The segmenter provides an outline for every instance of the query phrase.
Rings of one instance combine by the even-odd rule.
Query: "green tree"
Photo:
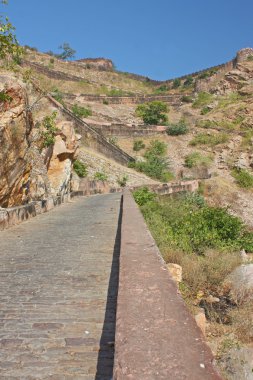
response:
[[[11,58],[16,58],[20,56],[23,50],[19,47],[18,42],[14,33],[15,29],[13,25],[10,22],[8,18],[1,13],[0,16],[0,59],[3,59],[9,56],[13,57]],[[0,2],[3,4],[7,4],[7,1],[3,0]]]
[[[175,89],[177,88],[180,87],[181,83],[181,80],[178,78],[177,78],[173,81],[172,88]]]
[[[72,48],[70,47],[69,43],[64,42],[60,47],[59,45],[59,49],[62,50],[62,53],[58,54],[57,55],[58,58],[65,60],[74,58],[75,56],[76,51]]]
[[[136,115],[142,118],[142,119],[145,124],[154,125],[163,124],[167,123],[168,119],[167,115],[166,114],[169,110],[168,111],[168,106],[164,102],[158,101],[153,101],[153,102],[142,104],[137,106],[136,111]]]

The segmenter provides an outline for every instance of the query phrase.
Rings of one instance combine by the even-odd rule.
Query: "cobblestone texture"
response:
[[[0,380],[26,380],[41,379],[64,380],[111,380],[114,352],[115,316],[118,274],[118,253],[119,237],[117,232],[121,194],[111,194],[79,199],[71,204],[67,204],[10,229],[0,232],[0,258],[1,262],[0,279]]]

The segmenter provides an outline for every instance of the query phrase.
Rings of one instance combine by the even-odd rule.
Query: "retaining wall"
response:
[[[25,205],[8,208],[0,208],[0,230],[5,229],[48,211],[57,206],[69,201],[73,198],[79,196],[87,196],[95,194],[103,194],[123,191],[121,187],[112,187],[105,181],[99,181],[83,179],[80,182],[78,191],[66,194],[62,196],[52,198],[38,201],[34,201]],[[171,194],[186,191],[196,191],[198,188],[198,183],[197,179],[192,181],[182,181],[177,183],[152,185],[147,185],[150,189],[160,195]],[[131,191],[143,186],[130,187]]]
[[[69,121],[74,121],[76,130],[83,138],[86,143],[88,142],[90,147],[105,155],[107,157],[114,160],[119,163],[123,165],[127,165],[131,161],[135,161],[135,159],[129,155],[117,146],[107,141],[100,131],[98,131],[73,114],[70,110],[65,107],[51,96],[46,94],[47,99],[66,116]],[[33,86],[38,92],[43,93],[39,86],[33,81]]]
[[[81,185],[78,191],[66,194],[62,196],[51,198],[39,201],[34,201],[30,203],[25,205],[8,208],[0,208],[0,231],[20,223],[41,214],[49,211],[55,207],[61,205],[62,203],[69,202],[72,198],[80,196],[85,196],[95,194],[100,194],[114,192],[123,190],[120,188],[111,188],[106,182],[98,181],[91,181],[85,180],[81,181]]]
[[[185,94],[163,95],[138,95],[130,96],[132,95],[124,96],[115,96],[99,95],[81,94],[77,96],[83,100],[81,101],[101,103],[106,102],[110,104],[140,104],[148,102],[157,101],[162,101],[170,104],[175,106],[181,103],[181,99],[183,95],[193,95],[189,93],[190,94]],[[70,99],[76,99],[77,97],[74,95],[64,94],[64,97]]]
[[[109,126],[107,125],[94,125],[94,129],[98,130],[100,132],[105,136],[113,136],[130,137],[134,137],[153,136],[159,134],[164,134],[166,131],[166,127],[149,126],[149,127],[144,126],[142,127],[136,126],[132,126],[121,124],[114,124]]]
[[[203,336],[180,296],[176,285],[168,271],[159,251],[129,190],[125,190],[123,197],[123,206],[121,234],[119,290],[117,304],[114,374],[113,380],[137,379],[142,380],[166,380],[170,379],[177,380],[187,379],[196,380],[222,380],[212,365],[213,357],[210,350],[206,344]]]

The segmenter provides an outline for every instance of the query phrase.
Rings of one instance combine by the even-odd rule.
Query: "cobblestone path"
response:
[[[25,380],[40,379],[63,380],[108,380],[112,378],[112,371],[114,350],[113,345],[115,329],[115,315],[118,277],[118,269],[120,204],[121,194],[108,194],[79,199],[70,204],[66,204],[49,212],[8,230],[0,232],[0,380]]]

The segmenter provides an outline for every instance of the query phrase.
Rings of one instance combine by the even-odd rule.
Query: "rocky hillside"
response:
[[[240,216],[247,225],[253,228],[253,204],[252,200],[253,176],[253,48],[242,49],[233,60],[225,64],[173,80],[158,82],[139,76],[115,71],[111,60],[95,59],[64,62],[55,57],[26,48],[21,64],[7,69],[4,63],[0,68],[0,110],[1,114],[0,131],[0,208],[18,205],[34,200],[58,196],[79,188],[80,170],[90,179],[107,180],[113,187],[124,181],[131,185],[142,185],[154,183],[153,179],[127,166],[127,162],[143,163],[147,157],[146,153],[155,138],[167,146],[169,166],[174,180],[198,178],[202,180],[200,190],[210,205],[226,206],[230,213]],[[165,102],[168,107],[168,126],[146,126],[136,114],[137,105],[156,100]],[[141,148],[137,153],[134,144],[137,140],[141,140]],[[74,164],[78,163],[79,170],[73,171]]]
[[[207,178],[203,190],[212,204],[229,205],[234,213],[238,214],[248,223],[253,226],[253,211],[247,206],[251,200],[251,190],[240,187],[235,177],[235,170],[244,170],[251,175],[252,169],[253,110],[252,105],[253,77],[253,50],[248,48],[240,51],[235,58],[228,63],[171,81],[157,82],[141,77],[115,71],[109,60],[100,59],[65,62],[49,55],[27,49],[22,61],[19,77],[24,78],[27,83],[20,84],[20,88],[29,93],[29,103],[36,103],[32,110],[26,117],[30,120],[21,145],[25,152],[34,152],[34,143],[29,142],[37,129],[33,126],[39,124],[45,116],[51,114],[56,108],[58,128],[70,131],[74,121],[62,113],[54,104],[44,97],[37,102],[38,94],[34,90],[30,80],[35,81],[37,85],[70,110],[84,108],[89,110],[88,114],[80,116],[88,125],[127,152],[131,156],[141,160],[145,150],[140,154],[133,151],[133,144],[136,138],[141,139],[147,146],[152,139],[158,139],[167,143],[171,170],[176,178]],[[186,134],[175,136],[167,136],[163,128],[144,127],[142,120],[136,116],[135,110],[138,104],[159,99],[169,105],[168,119],[171,126],[183,121],[188,129]],[[69,177],[69,171],[65,165],[71,165],[64,153],[58,153],[57,146],[49,163],[44,159],[40,170],[31,169],[32,173],[42,171],[42,166],[46,167],[45,174],[48,180],[41,178],[42,174],[35,180],[30,177],[28,160],[22,167],[22,178],[29,178],[30,184],[37,181],[35,194],[51,193],[58,194],[60,188],[52,178],[59,168]],[[86,160],[83,148],[79,158],[88,168],[88,177],[93,179],[96,173],[109,169],[111,157],[102,157],[102,161],[97,159],[96,146],[88,142],[89,136],[79,142],[86,150]],[[135,172],[136,183],[149,183],[150,179]],[[47,149],[38,149],[39,163],[46,154]],[[60,133],[56,138],[56,144],[60,146],[62,138]],[[116,175],[111,175],[109,180],[114,184]],[[15,105],[11,102],[5,103],[5,108]],[[94,154],[93,166],[91,162],[92,150]],[[19,201],[25,195],[18,194]],[[61,179],[64,183],[63,189],[69,186]],[[20,192],[20,184],[18,180],[17,187]],[[122,167],[122,173],[128,171]],[[62,162],[58,157],[65,157]]]
[[[62,195],[70,190],[70,183],[72,168],[72,163],[77,154],[78,138],[71,123],[63,119],[59,112],[44,98],[39,94],[35,92],[31,85],[25,83],[21,75],[1,70],[0,80],[1,108],[1,129],[0,142],[1,146],[0,159],[0,207],[8,207],[25,203],[29,201],[58,195]],[[55,131],[50,132],[51,123]],[[52,137],[53,141],[49,141]]]

